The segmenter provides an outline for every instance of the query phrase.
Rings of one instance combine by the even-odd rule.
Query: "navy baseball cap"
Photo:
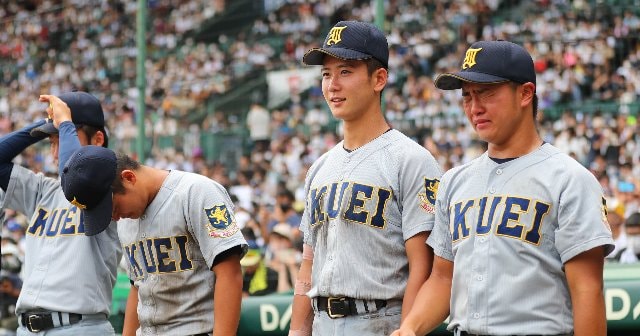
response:
[[[448,90],[461,89],[463,81],[473,83],[486,84],[507,82],[511,81],[516,83],[523,84],[529,82],[536,84],[536,76],[533,61],[530,55],[522,46],[508,41],[499,40],[497,41],[481,41],[473,43],[467,50],[459,72],[442,74],[437,77],[435,83],[436,87],[443,90]]]
[[[106,229],[111,221],[113,203],[112,198],[112,184],[116,176],[117,165],[115,153],[110,149],[98,146],[88,145],[77,150],[66,163],[61,174],[61,184],[66,199],[82,211],[84,221],[85,235],[90,236],[98,234]]]
[[[74,91],[61,94],[58,97],[67,104],[71,111],[72,122],[77,125],[86,125],[95,127],[104,130],[105,124],[103,109],[98,99],[89,93],[80,91]],[[30,134],[34,137],[38,137],[47,136],[53,134],[58,134],[58,129],[54,127],[52,120],[48,119],[45,124],[31,130]]]
[[[303,57],[303,62],[307,65],[322,65],[324,56],[328,55],[345,60],[364,60],[373,58],[379,61],[387,68],[388,64],[389,51],[387,39],[383,32],[376,26],[370,23],[355,21],[341,21],[334,25],[327,35],[323,44],[322,48],[314,48],[309,50]]]

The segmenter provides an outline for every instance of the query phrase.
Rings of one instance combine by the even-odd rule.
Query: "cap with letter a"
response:
[[[116,154],[110,149],[98,146],[89,145],[82,147],[72,154],[61,172],[61,184],[66,199],[82,211],[85,231],[85,235],[90,236],[96,235],[105,230],[111,222],[113,208],[112,191],[112,184],[116,176],[117,165]]]
[[[325,54],[344,60],[364,60],[374,58],[383,64],[385,68],[388,67],[389,50],[387,40],[385,34],[376,26],[370,23],[355,21],[340,21],[333,26],[326,37],[322,47],[310,49],[303,57],[303,62],[307,65],[322,65]]]
[[[443,90],[449,90],[460,89],[463,82],[483,84],[501,83],[510,81],[521,84],[529,82],[536,84],[536,76],[533,61],[531,55],[520,45],[510,42],[502,40],[495,41],[479,41],[472,44],[467,50],[459,72],[442,74],[437,77],[435,83],[436,87]]]
[[[105,128],[105,123],[103,109],[98,99],[94,96],[86,92],[80,91],[73,91],[60,94],[59,97],[62,101],[66,103],[70,110],[72,120],[75,125],[83,125],[92,126],[102,130]],[[45,124],[31,130],[30,134],[35,137],[48,136],[52,134],[58,134],[58,129],[53,124],[52,120],[49,119]]]

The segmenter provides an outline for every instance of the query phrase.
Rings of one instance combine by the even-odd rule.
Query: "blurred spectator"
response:
[[[627,243],[626,248],[622,252],[619,259],[620,263],[634,263],[640,261],[640,212],[636,212],[631,215],[626,219],[625,224],[625,230],[627,238]]]
[[[15,308],[22,286],[22,281],[19,275],[22,267],[22,261],[21,254],[17,246],[11,238],[5,238],[3,235],[2,239],[1,254],[0,287],[0,330],[5,329],[15,331],[18,327],[18,320],[15,312]]]
[[[301,219],[300,215],[294,208],[295,198],[292,192],[285,188],[281,188],[281,190],[277,193],[275,203],[273,210],[265,209],[262,210],[260,219],[264,238],[265,237],[269,237],[267,241],[268,242],[275,227],[280,223],[286,223],[290,228],[288,234],[292,240],[297,239],[300,235],[299,227]]]
[[[271,134],[270,123],[270,114],[265,108],[255,102],[251,106],[246,118],[247,126],[249,130],[249,136],[255,150],[259,152],[265,152],[269,147]]]
[[[249,245],[249,249],[246,254],[240,261],[243,271],[243,296],[257,296],[270,294],[276,292],[278,288],[278,273],[270,267],[267,266],[263,258],[261,250],[254,241],[248,241]]]
[[[627,245],[627,238],[624,225],[624,218],[620,211],[613,208],[609,207],[607,214],[607,219],[611,228],[612,234],[614,241],[614,250],[607,256],[607,260],[611,260],[618,261],[622,252],[626,249]]]
[[[275,225],[272,229],[267,247],[267,256],[268,265],[278,273],[278,292],[288,291],[294,288],[294,282],[297,277],[297,274],[302,258],[301,250],[296,249],[294,242],[295,237],[293,233],[295,229],[291,227],[288,223],[282,222]]]

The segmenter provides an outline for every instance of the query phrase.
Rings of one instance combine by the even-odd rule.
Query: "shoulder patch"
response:
[[[418,200],[420,207],[428,213],[433,214],[435,213],[435,203],[438,189],[440,181],[439,179],[431,179],[425,178],[424,183],[424,192],[418,193]]]
[[[238,231],[238,227],[232,217],[225,204],[221,204],[219,205],[215,205],[210,208],[205,208],[204,210],[208,220],[207,226],[208,224],[209,236],[217,238],[224,238],[229,237]]]

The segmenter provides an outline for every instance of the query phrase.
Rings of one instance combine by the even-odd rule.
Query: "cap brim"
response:
[[[323,60],[325,55],[329,55],[343,60],[364,60],[368,59],[373,58],[371,55],[357,51],[349,49],[341,48],[313,48],[306,53],[303,57],[303,62],[307,65],[323,65]]]
[[[54,126],[52,122],[48,122],[36,128],[35,128],[30,131],[30,135],[33,137],[46,137],[53,134],[58,134],[58,129]]]
[[[444,90],[453,90],[462,88],[462,83],[466,82],[482,84],[488,84],[508,82],[509,79],[504,78],[487,74],[475,72],[460,72],[456,73],[448,73],[439,75],[436,79],[434,84],[438,88]]]
[[[91,236],[99,234],[107,228],[111,224],[112,210],[112,193],[108,192],[98,204],[97,206],[90,210],[82,210],[84,227],[86,236]]]

